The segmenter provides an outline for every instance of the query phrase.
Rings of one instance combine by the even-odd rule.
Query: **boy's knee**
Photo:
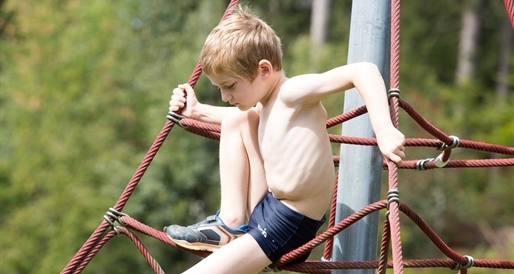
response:
[[[254,124],[258,123],[259,118],[259,114],[256,110],[250,109],[252,110],[244,111],[235,111],[225,116],[222,122],[221,126],[223,131],[224,128],[239,128],[242,126],[246,126],[249,124]]]

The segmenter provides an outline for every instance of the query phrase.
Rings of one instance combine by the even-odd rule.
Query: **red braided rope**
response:
[[[334,227],[336,220],[337,197],[337,195],[339,174],[336,175],[336,176],[333,193],[328,224],[328,228]],[[333,245],[333,238],[329,238],[326,242],[324,250],[323,257],[326,260],[330,260],[332,255]]]
[[[149,250],[146,247],[138,236],[126,228],[124,227],[117,227],[118,230],[123,234],[129,238],[134,244],[147,261],[152,268],[156,274],[165,274],[165,273],[159,264],[151,254]]]
[[[390,241],[390,223],[388,218],[385,218],[381,244],[380,247],[379,265],[377,271],[378,274],[386,274],[388,256],[388,252]]]
[[[450,249],[418,215],[405,205],[395,201],[389,203],[389,218],[385,221],[379,261],[351,262],[318,262],[314,261],[292,264],[288,263],[305,254],[322,243],[327,241],[324,257],[329,258],[332,247],[332,237],[350,225],[372,212],[385,208],[387,201],[378,201],[353,214],[336,225],[332,220],[332,207],[328,230],[305,245],[285,255],[278,261],[273,264],[277,269],[288,270],[306,273],[331,273],[331,269],[361,269],[378,268],[380,273],[384,273],[386,268],[393,268],[396,273],[403,273],[403,267],[440,267],[453,268],[466,263],[467,259]],[[399,228],[399,214],[400,210],[410,217],[429,238],[450,260],[403,260],[402,255]],[[417,146],[440,147],[442,142],[447,145],[451,145],[453,139],[429,123],[406,102],[394,96],[390,99],[392,123],[398,128],[398,108],[402,108],[424,129],[439,140],[419,139],[406,139],[406,146]],[[80,250],[61,273],[80,273],[103,245],[115,235],[115,231],[106,232],[109,225],[107,221],[103,221]],[[118,212],[122,209],[173,126],[173,122],[167,121],[114,207]],[[391,87],[399,88],[399,0],[393,0],[391,11]],[[456,160],[447,162],[445,168],[464,167],[514,166],[514,158],[507,159]],[[188,131],[215,140],[219,140],[220,126],[200,123],[194,120],[184,119],[182,123]],[[178,248],[164,233],[147,226],[127,216],[123,216],[119,219],[125,225],[168,244]],[[514,155],[514,148],[465,140],[461,140],[458,147]],[[124,227],[117,227],[118,231],[130,238],[145,257],[156,273],[163,273],[160,267],[137,236]],[[514,261],[486,260],[475,259],[473,267],[480,267],[506,269],[514,269]],[[359,108],[327,120],[327,128],[361,115],[367,112],[366,106]],[[331,135],[330,140],[334,142],[364,145],[376,145],[376,140],[372,138],[346,137]],[[397,189],[398,185],[397,171],[398,167],[390,162],[384,162],[384,168],[389,170],[389,189]],[[202,72],[199,62],[188,81],[191,86],[195,85]],[[512,0],[504,0],[511,23],[514,28],[514,8]],[[393,243],[393,262],[387,262],[387,249],[391,239]],[[404,161],[404,168],[417,168],[418,161]],[[221,20],[227,17],[229,12],[239,1],[231,1]],[[436,168],[434,161],[427,161],[423,169]],[[199,256],[206,257],[211,253],[186,250]],[[447,148],[443,155],[444,161],[449,158],[451,150]],[[338,165],[339,158],[334,155],[334,165]],[[461,269],[459,273],[467,273],[467,269]]]
[[[104,246],[106,242],[116,235],[115,231],[111,230],[103,237],[100,240],[96,245],[94,245],[91,252],[87,254],[87,256],[81,261],[79,266],[75,269],[73,273],[76,274],[81,273],[82,271],[92,259],[97,252]]]
[[[399,73],[400,61],[400,0],[391,0],[391,21],[390,32],[391,30],[390,41],[391,52],[390,59],[390,87],[399,89],[399,83],[400,77]]]
[[[514,166],[514,158],[509,158],[505,159],[482,159],[460,160],[451,160],[442,168],[475,168],[498,167],[503,167]],[[423,160],[408,160],[403,162],[403,166],[398,168],[403,169],[418,169],[418,162]],[[435,161],[427,161],[424,166],[424,170],[439,168],[435,165]],[[338,168],[339,162],[339,156],[333,156],[334,165]],[[383,164],[383,169],[386,170],[388,169],[387,163],[385,161]]]
[[[423,231],[436,246],[439,250],[449,258],[461,264],[465,264],[466,260],[465,258],[452,250],[447,246],[435,232],[435,231],[430,228],[427,223],[422,220],[419,215],[418,215],[407,206],[405,204],[401,204],[400,207],[403,212],[412,220],[417,224],[419,228]]]
[[[388,203],[389,212],[388,217],[388,224],[387,229],[390,234],[390,238],[386,235],[382,236],[388,239],[383,239],[381,249],[381,258],[383,267],[385,259],[385,244],[391,241],[394,273],[403,274],[403,259],[401,242],[400,229],[399,201],[396,200]],[[391,0],[391,7],[390,42],[391,47],[390,51],[390,83],[391,89],[395,89],[399,90],[400,74],[399,76],[400,60],[400,0]],[[389,191],[398,190],[398,167],[394,163],[387,159],[386,161],[389,169]],[[397,96],[392,96],[389,98],[390,110],[390,114],[393,125],[397,128],[399,127],[399,100]],[[382,267],[381,271],[384,271]]]
[[[118,211],[122,211],[123,208],[142,177],[169,133],[173,127],[174,123],[168,120],[167,120],[160,132],[134,174],[113,208]],[[93,246],[97,244],[100,238],[109,226],[109,224],[104,220],[71,260],[61,273],[65,274],[74,272],[74,270],[77,266],[82,265],[81,261],[92,251]],[[202,70],[200,62],[198,62],[188,81],[191,86],[194,87],[201,74]],[[231,13],[233,8],[239,3],[239,0],[231,0],[222,17],[221,20],[223,20]]]
[[[347,261],[331,262],[307,261],[306,262],[290,264],[276,269],[281,270],[293,271],[303,273],[329,273],[333,269],[377,269],[380,261]],[[404,261],[404,267],[409,268],[445,268],[452,269],[457,265],[454,261],[446,259],[413,259]],[[514,269],[514,262],[510,261],[475,259],[474,267],[483,268],[508,269]],[[393,268],[393,262],[387,262],[387,268]]]
[[[390,225],[390,229],[392,248],[392,255],[393,259],[394,273],[403,273],[403,257],[401,243],[400,227],[399,202],[395,201],[389,203],[389,213],[388,217]],[[398,190],[398,176],[397,178],[398,170],[397,165],[390,161],[388,161],[389,173],[389,190]]]
[[[276,267],[284,265],[305,254],[321,244],[327,240],[364,217],[374,212],[386,207],[386,201],[379,201],[365,207],[349,216],[334,226],[329,228],[314,239],[310,241],[301,247],[288,253],[283,256],[277,261],[272,264],[273,267]]]

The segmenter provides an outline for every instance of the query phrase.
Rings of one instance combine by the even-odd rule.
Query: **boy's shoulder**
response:
[[[285,81],[284,80],[280,86],[280,89],[294,89],[300,88],[306,83],[308,76],[307,78],[307,74],[302,74],[294,76],[287,78]]]
[[[280,92],[283,93],[293,92],[294,93],[298,93],[298,91],[302,91],[311,89],[314,82],[316,82],[316,77],[320,74],[300,74],[289,78],[281,84],[280,88]]]

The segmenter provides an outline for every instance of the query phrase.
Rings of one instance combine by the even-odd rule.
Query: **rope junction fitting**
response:
[[[452,135],[448,136],[452,139],[452,143],[449,145],[442,143],[437,149],[442,151],[448,149],[452,149],[458,147],[460,144],[460,139],[456,136]]]
[[[167,118],[171,121],[173,122],[182,128],[187,129],[187,126],[183,125],[182,120],[182,119],[186,117],[174,112],[169,112],[167,116],[165,117]]]
[[[114,221],[117,221],[120,225],[125,226],[127,225],[120,219],[120,218],[124,216],[129,216],[129,215],[118,211],[115,209],[111,207],[106,213],[104,216],[104,219],[110,224],[111,228],[115,231],[117,235],[120,235],[119,229],[117,227],[114,223]]]
[[[466,255],[462,256],[466,259],[466,263],[463,265],[457,263],[456,265],[452,270],[456,271],[464,269],[466,269],[470,268],[474,266],[474,258],[468,255]]]
[[[464,270],[473,266],[478,267],[508,269],[514,269],[514,261],[506,261],[475,259],[468,255],[462,256],[447,246],[429,226],[425,221],[405,204],[401,204],[397,184],[397,169],[393,169],[390,180],[391,186],[387,196],[387,201],[383,200],[368,205],[336,224],[330,224],[327,230],[305,245],[285,255],[276,262],[266,268],[265,271],[278,272],[284,270],[306,273],[332,273],[331,269],[363,269],[382,268],[382,274],[388,266],[393,268],[395,274],[403,274],[403,267],[442,267],[455,270]],[[129,228],[133,229],[180,249],[164,232],[154,229],[131,218],[126,214],[111,208],[104,216],[106,222],[102,222],[71,260],[61,274],[76,274],[81,272],[101,248],[114,234],[127,236],[136,244],[156,273],[165,273],[146,249],[138,237]],[[381,261],[344,262],[327,260],[332,249],[332,237],[370,213],[387,208],[381,251]],[[429,123],[404,100],[394,99],[420,126],[435,137],[435,140],[412,140],[411,146],[431,146],[443,151],[438,157],[418,161],[416,169],[425,170],[427,163],[434,161],[438,168],[446,165],[452,149],[460,146],[467,148],[509,155],[514,155],[514,148],[510,147],[474,142],[467,140],[460,141],[457,136],[449,136],[452,140],[451,144],[440,144],[440,140],[447,140],[447,135]],[[166,116],[168,120],[154,142],[114,207],[122,210],[125,204],[175,123],[193,133],[218,140],[220,128],[185,119],[187,126],[183,124],[183,115],[171,112]],[[398,209],[411,219],[449,259],[411,260],[404,260],[401,253],[400,231]],[[391,0],[391,11],[391,54],[391,85],[399,87],[399,0]],[[324,255],[319,262],[314,261],[289,264],[307,249],[310,250],[326,241]],[[363,106],[356,110],[341,114],[334,121],[335,125],[353,118],[366,112],[366,108]],[[376,145],[376,140],[364,140],[353,138],[340,138],[331,142],[365,145]],[[476,165],[473,160],[451,161],[450,167],[464,166],[469,167],[486,167],[490,165]],[[514,158],[508,159],[493,159],[490,166],[514,166]],[[193,88],[202,71],[199,61],[188,82]],[[512,0],[504,0],[511,21],[514,26],[514,16]],[[221,20],[225,19],[233,8],[239,1],[231,0]],[[387,93],[389,98],[400,96],[399,88],[391,88]],[[387,261],[388,244],[392,244],[393,258],[392,262]],[[211,253],[191,250],[184,250],[202,257],[206,257]],[[399,207],[393,206],[390,213],[388,208],[392,202],[398,203]],[[397,111],[396,106],[393,113],[397,119]],[[121,226],[114,226],[116,220]],[[110,226],[114,231],[106,231]],[[126,217],[124,222],[120,221],[122,217]],[[466,263],[461,264],[464,258]],[[388,220],[390,214],[392,220]]]
[[[388,209],[391,202],[395,202],[400,203],[399,189],[390,189],[387,194],[387,207]]]
[[[398,88],[392,88],[387,92],[388,98],[395,97],[399,98],[400,96],[400,89]]]
[[[445,161],[443,159],[443,154],[439,154],[436,158],[430,158],[419,160],[416,162],[415,169],[418,170],[424,171],[430,169],[427,167],[427,163],[432,162],[434,162],[436,167],[441,168],[445,167],[448,164],[449,160],[449,159]]]

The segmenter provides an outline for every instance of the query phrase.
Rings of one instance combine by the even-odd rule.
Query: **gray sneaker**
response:
[[[172,225],[164,228],[164,232],[166,232],[169,238],[178,245],[185,248],[193,250],[211,251],[212,252],[217,250],[224,245],[244,235],[248,230],[248,225],[242,225],[236,229],[230,228],[224,224],[222,220],[218,217],[219,211],[216,214],[208,217],[203,221],[186,227],[177,225]]]

